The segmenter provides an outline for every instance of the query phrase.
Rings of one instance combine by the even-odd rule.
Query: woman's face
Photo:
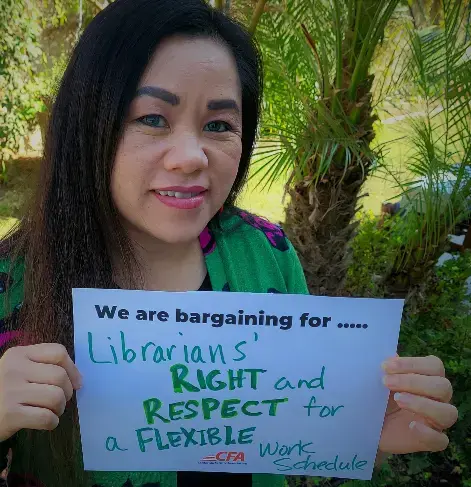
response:
[[[237,174],[242,148],[241,88],[234,59],[227,48],[211,39],[199,38],[171,38],[159,45],[142,78],[126,119],[122,138],[119,144],[111,179],[112,197],[130,236],[150,236],[168,243],[186,243],[195,239],[221,207],[228,196]]]

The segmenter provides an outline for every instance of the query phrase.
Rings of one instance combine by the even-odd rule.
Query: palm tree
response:
[[[360,191],[374,163],[375,157],[370,145],[374,137],[373,125],[375,118],[373,112],[372,89],[374,78],[371,69],[375,54],[385,35],[385,29],[400,0],[274,0],[269,3],[272,11],[261,18],[257,36],[262,45],[266,67],[266,85],[265,116],[262,134],[263,140],[258,151],[258,170],[264,174],[263,183],[269,186],[272,182],[288,173],[287,191],[291,197],[286,209],[286,230],[298,252],[305,271],[310,291],[314,294],[341,294],[348,263],[348,245],[355,232],[354,216],[357,211]],[[394,70],[398,65],[397,59],[392,58],[384,64],[385,70]]]
[[[443,25],[431,31],[410,31],[410,56],[407,68],[407,79],[413,81],[424,108],[422,117],[409,120],[409,139],[413,148],[408,158],[407,169],[414,176],[408,184],[401,184],[408,211],[395,227],[395,231],[401,232],[404,243],[399,249],[397,257],[385,281],[387,295],[408,298],[412,297],[426,280],[431,270],[448,245],[448,236],[459,223],[468,218],[471,212],[471,42],[467,37],[467,7],[459,0],[443,0]]]

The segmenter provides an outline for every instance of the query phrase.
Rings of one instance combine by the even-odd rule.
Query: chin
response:
[[[199,236],[207,225],[210,218],[209,212],[203,212],[192,216],[186,215],[186,218],[175,218],[175,216],[170,217],[161,215],[157,218],[144,218],[139,220],[134,218],[123,218],[124,226],[131,238],[142,243],[152,244],[152,240],[162,243],[177,245],[191,243],[198,239]]]
[[[189,234],[188,232],[182,233],[184,232],[164,232],[160,231],[158,232],[154,232],[149,235],[157,240],[162,243],[177,245],[182,245],[191,243],[195,241],[199,236],[201,232],[197,233],[193,233]]]
[[[169,223],[168,224],[162,223],[155,227],[145,229],[145,233],[149,236],[163,243],[174,244],[184,244],[191,243],[198,239],[199,236],[207,225],[206,221],[201,223],[195,221],[187,224]]]

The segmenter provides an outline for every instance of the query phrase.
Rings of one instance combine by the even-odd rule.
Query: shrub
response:
[[[36,8],[23,0],[1,0],[0,5],[0,28],[2,32],[0,40],[0,161],[3,163],[7,156],[18,150],[20,140],[35,121],[36,114],[43,108],[42,103],[38,98],[37,90],[38,86],[35,82],[35,70],[34,65],[42,59],[42,52],[39,46],[40,25]]]
[[[395,468],[395,475],[401,477],[410,485],[419,486],[442,485],[471,486],[471,308],[471,297],[467,292],[466,280],[471,276],[471,254],[467,252],[445,263],[442,267],[436,268],[435,272],[427,284],[425,297],[420,307],[416,311],[407,313],[402,325],[399,353],[403,355],[420,356],[433,354],[439,356],[444,362],[448,377],[454,386],[454,396],[453,401],[459,411],[459,422],[449,431],[450,445],[446,451],[433,454],[411,455],[396,459],[391,463]]]
[[[383,219],[376,217],[371,213],[361,215],[359,229],[352,246],[352,259],[347,274],[346,290],[351,296],[362,297],[384,297],[384,291],[383,282],[391,267],[397,253],[402,240],[399,232],[397,232],[397,219],[387,216]]]
[[[399,343],[399,354],[405,356],[416,356],[437,355],[442,359],[454,388],[453,403],[459,408],[459,422],[448,431],[451,443],[445,452],[395,456],[375,475],[372,483],[352,482],[342,483],[347,487],[372,486],[393,487],[405,485],[413,487],[447,485],[471,487],[471,297],[468,293],[466,280],[471,277],[471,253],[465,252],[447,261],[440,267],[436,267],[421,291],[420,299],[416,299],[414,310],[407,306],[404,314]],[[348,275],[349,289],[352,295],[383,296],[382,276],[387,275],[388,267],[400,248],[402,227],[393,220],[387,220],[382,227],[378,218],[367,216],[361,222],[359,232],[353,244],[353,262]],[[313,485],[333,485],[326,480]]]

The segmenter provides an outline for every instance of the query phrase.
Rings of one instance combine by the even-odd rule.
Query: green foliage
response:
[[[469,386],[471,382],[471,296],[467,294],[466,280],[471,277],[471,253],[467,252],[447,261],[440,267],[435,268],[421,292],[420,299],[416,299],[414,309],[407,307],[401,328],[399,354],[405,356],[417,356],[436,355],[442,359],[454,388],[453,402],[458,407],[460,415],[458,423],[449,431],[450,445],[444,452],[398,456],[392,457],[387,465],[375,475],[372,483],[348,482],[344,486],[355,487],[375,485],[379,487],[398,487],[402,485],[426,487],[440,484],[458,486],[471,485],[471,391]],[[361,220],[359,232],[353,243],[353,257],[348,276],[348,290],[354,295],[383,297],[382,277],[388,273],[391,263],[407,236],[401,233],[404,229],[399,218],[386,219],[381,226],[379,218],[367,216]]]
[[[265,175],[263,182],[269,185],[288,171],[291,176],[290,183],[296,184],[304,180],[308,183],[317,184],[333,165],[341,174],[352,166],[364,164],[366,173],[367,160],[373,158],[368,143],[372,137],[371,94],[371,68],[376,49],[383,39],[385,27],[396,8],[398,0],[336,0],[331,2],[323,0],[275,0],[269,3],[269,11],[262,16],[256,32],[264,53],[266,93],[264,101],[264,121],[261,134],[269,141],[259,153],[258,162],[260,172]]]
[[[79,13],[79,0],[43,0],[39,2],[30,2],[26,0],[0,0],[0,29],[2,33],[0,40],[0,163],[3,169],[0,180],[6,180],[5,161],[18,151],[21,141],[37,122],[37,113],[47,110],[50,100],[54,93],[57,82],[63,72],[68,52],[58,59],[47,59],[46,54],[41,50],[40,37],[43,29],[53,29],[63,27],[71,16]],[[84,0],[80,14],[82,20],[81,27],[87,24],[99,8],[91,0]]]
[[[381,221],[371,213],[362,214],[359,230],[352,244],[352,259],[348,270],[346,287],[350,295],[361,297],[384,297],[383,277],[388,274],[396,256],[402,239],[399,233],[392,232],[397,223],[396,219],[388,217]]]
[[[471,275],[471,254],[468,252],[444,263],[437,269],[427,284],[422,301],[418,309],[409,311],[404,321],[400,341],[400,353],[404,355],[420,356],[433,354],[439,356],[444,362],[448,376],[454,387],[453,403],[459,408],[459,423],[449,432],[450,446],[444,453],[426,455],[430,464],[419,471],[422,473],[427,472],[435,479],[439,474],[448,479],[460,478],[462,483],[453,485],[465,485],[465,482],[471,482],[471,386],[471,297],[467,294],[466,281]],[[407,465],[408,473],[417,485],[429,485],[424,482],[418,483],[420,477],[417,472],[411,470],[412,455],[402,460],[402,466]]]
[[[50,60],[51,66],[46,68],[37,76],[38,84],[38,88],[37,93],[40,94],[41,98],[49,103],[54,97],[62,77],[66,68],[69,56],[68,53],[63,53],[60,57]]]
[[[28,2],[21,0],[1,0],[0,5],[0,29],[2,33],[0,40],[0,160],[3,164],[6,157],[13,152],[17,151],[21,139],[34,122],[36,114],[43,106],[39,98],[35,81],[35,64],[40,61],[42,54],[39,44],[40,26],[38,10]]]
[[[469,200],[471,196],[471,177],[468,171],[471,165],[471,41],[466,39],[464,26],[467,20],[467,9],[461,0],[444,0],[441,13],[443,20],[442,24],[432,30],[418,31],[411,27],[409,33],[409,60],[405,68],[406,91],[412,81],[422,102],[423,116],[409,119],[410,130],[404,141],[413,148],[406,162],[406,168],[413,178],[406,185],[396,180],[412,210],[408,216],[410,227],[417,231],[410,234],[402,253],[395,265],[395,272],[407,272],[414,268],[426,268],[433,264],[444,249],[447,236],[457,224],[469,216]],[[453,165],[454,179],[449,180],[449,171]]]

